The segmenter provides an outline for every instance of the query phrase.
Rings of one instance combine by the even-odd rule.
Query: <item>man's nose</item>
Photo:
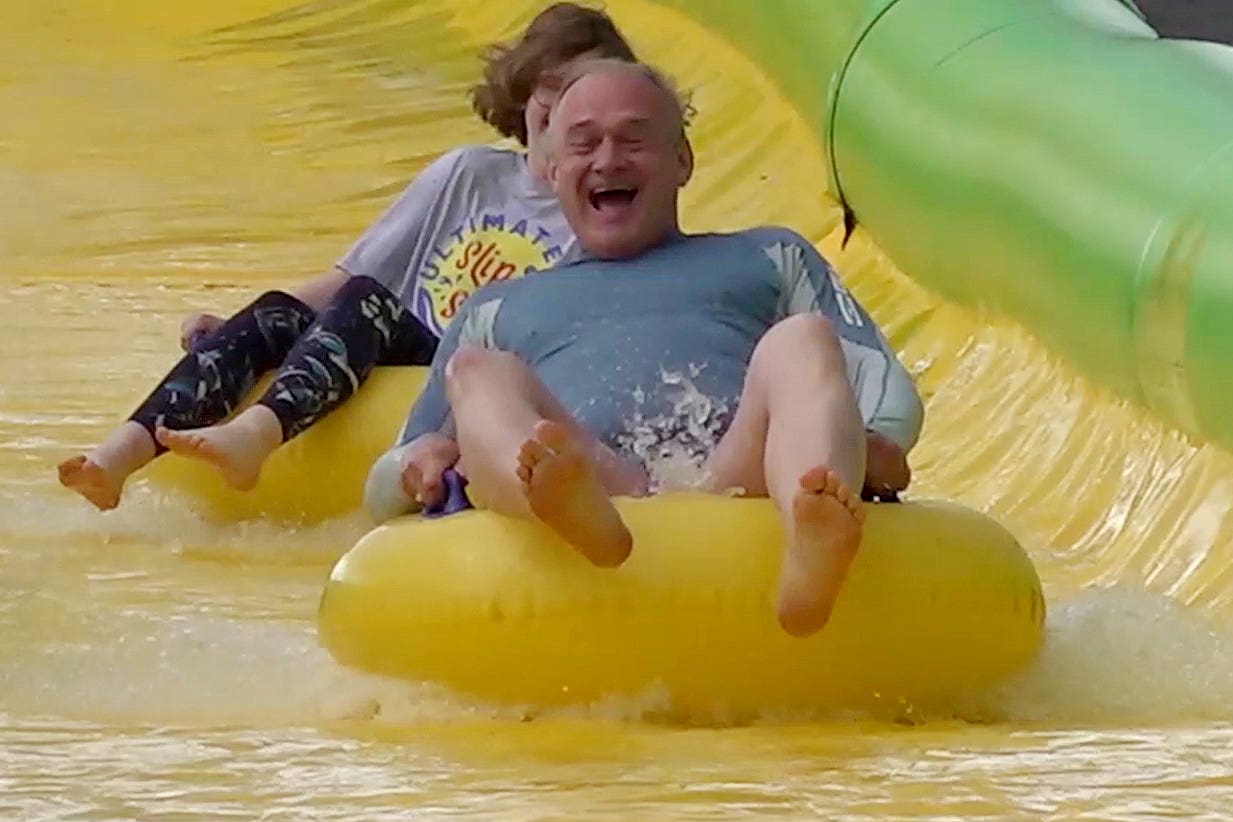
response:
[[[604,138],[597,147],[593,159],[594,167],[598,170],[610,170],[619,167],[623,161],[622,152],[614,139]]]

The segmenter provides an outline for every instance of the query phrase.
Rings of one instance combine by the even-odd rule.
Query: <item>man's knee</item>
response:
[[[804,313],[791,316],[775,324],[761,339],[755,349],[754,355],[755,361],[768,358],[796,360],[805,352],[835,356],[842,360],[843,356],[839,338],[831,321],[823,315],[812,313]]]
[[[519,366],[519,361],[515,356],[504,352],[470,346],[460,347],[451,357],[444,368],[444,376],[447,395],[454,396],[477,383],[488,382],[494,372]]]
[[[795,339],[800,338],[806,338],[824,343],[838,343],[838,338],[833,323],[826,316],[815,313],[804,313],[791,316],[777,323],[768,333]]]

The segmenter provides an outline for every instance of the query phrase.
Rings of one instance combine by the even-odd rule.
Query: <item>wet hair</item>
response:
[[[550,75],[568,62],[584,54],[627,61],[636,60],[633,51],[608,15],[597,9],[570,2],[558,2],[548,7],[535,18],[516,42],[492,44],[483,53],[484,62],[483,81],[471,89],[472,106],[477,115],[503,136],[516,138],[525,146],[528,140],[525,119],[526,104],[544,75]]]
[[[673,131],[676,138],[683,141],[687,138],[686,131],[695,112],[687,96],[682,94],[671,79],[654,67],[643,63],[602,58],[597,58],[578,62],[560,75],[558,85],[558,102],[563,99],[570,87],[585,77],[592,74],[614,72],[640,76],[649,82],[660,92],[674,116]]]

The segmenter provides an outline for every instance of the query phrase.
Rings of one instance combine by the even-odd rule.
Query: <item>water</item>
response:
[[[639,410],[626,424],[626,432],[617,438],[619,448],[646,467],[652,493],[699,490],[706,482],[705,462],[720,440],[733,411],[724,400],[711,397],[700,391],[694,382],[706,364],[690,364],[688,373],[661,371],[660,385],[636,389],[633,399],[637,408],[646,405],[646,391],[654,391],[671,407],[668,412],[645,415]]]
[[[98,440],[171,362],[179,317],[204,308],[234,310],[258,290],[308,277],[329,265],[419,166],[457,142],[488,139],[462,100],[475,49],[531,7],[523,1],[330,2],[296,7],[285,0],[224,0],[211,4],[16,1],[0,9],[0,252],[0,805],[0,819],[352,819],[477,817],[502,820],[575,818],[1094,819],[1224,818],[1233,803],[1233,572],[1230,563],[1233,464],[1228,455],[1187,441],[1080,381],[1013,327],[942,304],[904,278],[859,235],[842,254],[837,248],[838,207],[823,198],[825,172],[807,131],[727,46],[638,0],[611,3],[645,54],[668,65],[694,93],[699,174],[686,192],[687,229],[722,230],[757,222],[786,223],[823,244],[920,379],[930,412],[914,462],[916,495],[951,497],[1000,519],[1025,543],[1041,571],[1050,603],[1045,653],[1022,677],[933,716],[767,717],[743,727],[686,727],[664,722],[657,693],[552,715],[524,706],[480,706],[427,686],[369,678],[338,667],[316,646],[314,608],[331,564],[364,530],[358,520],[299,530],[205,523],[182,502],[139,484],[114,514],[94,513],[54,484],[54,462]]]

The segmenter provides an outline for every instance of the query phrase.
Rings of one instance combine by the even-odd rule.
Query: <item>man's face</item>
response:
[[[533,153],[546,155],[547,131],[550,113],[559,96],[560,78],[568,73],[571,68],[578,63],[598,59],[604,56],[596,49],[581,54],[556,66],[542,74],[525,105],[524,120],[527,136],[527,148]]]
[[[648,79],[634,71],[596,71],[576,81],[558,102],[550,124],[552,146],[549,167],[550,179],[565,216],[583,248],[598,259],[621,259],[639,254],[677,230],[677,194],[692,172],[692,157],[672,108],[674,102]]]

